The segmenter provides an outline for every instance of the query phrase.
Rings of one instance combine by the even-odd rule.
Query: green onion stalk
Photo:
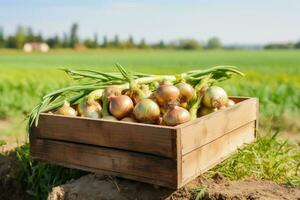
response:
[[[165,80],[175,83],[183,80],[192,85],[198,91],[196,96],[192,102],[190,109],[190,112],[193,118],[197,117],[197,110],[200,106],[201,100],[203,96],[201,92],[204,86],[231,78],[232,75],[238,75],[243,76],[242,72],[238,71],[236,67],[230,66],[218,66],[203,70],[195,70],[175,75],[159,75],[139,73],[128,73],[121,65],[117,64],[117,68],[119,72],[106,73],[89,70],[77,70],[63,69],[69,76],[80,83],[80,84],[59,89],[44,96],[39,104],[33,109],[29,115],[29,128],[33,125],[37,126],[40,113],[50,111],[61,107],[66,100],[72,105],[77,103],[85,97],[96,100],[103,99],[104,89],[113,85],[122,90],[129,89],[135,92],[137,92],[138,96],[143,97],[143,91],[137,86],[139,85],[156,83]],[[106,106],[102,104],[104,114],[108,114],[108,102],[105,102]],[[83,83],[80,81],[86,81]]]

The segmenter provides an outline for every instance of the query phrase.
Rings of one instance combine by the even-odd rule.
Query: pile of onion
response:
[[[70,105],[67,101],[54,113],[58,114],[72,116],[77,116],[77,112],[79,116],[93,118],[101,118],[107,120],[129,122],[136,122],[172,126],[176,126],[187,122],[196,117],[193,116],[200,117],[206,115],[218,110],[224,109],[227,107],[233,106],[235,102],[229,99],[225,90],[217,86],[211,86],[204,84],[199,87],[192,88],[194,87],[183,80],[175,85],[168,81],[163,81],[160,85],[153,84],[155,89],[150,89],[149,85],[138,85],[134,83],[132,87],[126,89],[122,89],[117,86],[110,86],[103,89],[99,89],[92,92],[77,105],[77,111],[72,107]]]

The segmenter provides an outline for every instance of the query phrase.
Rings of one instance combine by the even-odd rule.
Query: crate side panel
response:
[[[39,138],[74,142],[122,149],[152,154],[170,158],[176,158],[173,148],[174,146],[172,138],[175,130],[166,128],[147,126],[143,126],[130,123],[115,123],[107,121],[78,118],[63,117],[56,115],[41,115],[40,118],[38,127],[34,131],[34,135]]]
[[[183,156],[182,167],[182,178],[183,183],[186,183],[199,175],[222,161],[226,158],[232,153],[240,147],[247,143],[252,142],[255,138],[255,120],[221,137],[214,141],[199,148],[193,151],[188,154]]]
[[[243,101],[231,107],[203,117],[199,119],[194,123],[182,128],[181,138],[181,142],[182,154],[184,155],[218,138],[227,133],[252,121],[256,120],[257,116],[256,109],[257,111],[257,101],[254,97]]]
[[[174,183],[176,183],[176,161],[170,159],[138,153],[113,149],[79,144],[75,144],[67,142],[62,142],[45,139],[39,139],[31,138],[31,157],[34,159],[44,160],[56,164],[62,164],[68,166],[77,166],[77,168],[88,168],[107,171],[117,174],[122,174],[138,181],[143,181],[150,179],[156,180],[159,182],[163,182],[167,185],[174,187]],[[138,178],[142,176],[141,180]]]

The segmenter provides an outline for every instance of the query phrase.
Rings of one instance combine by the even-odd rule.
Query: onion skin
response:
[[[203,99],[203,103],[206,107],[211,108],[218,108],[218,109],[222,107],[222,106],[226,106],[228,101],[228,97],[227,94],[223,88],[216,86],[211,86],[211,87],[207,89],[204,95]]]
[[[77,116],[77,111],[71,107],[70,108],[70,104],[69,103],[65,101],[64,105],[55,112],[55,114],[63,115],[68,116]]]
[[[143,99],[136,105],[133,111],[133,113],[135,117],[139,122],[151,124],[155,124],[159,120],[160,114],[160,109],[159,107],[153,100],[149,99]]]
[[[171,101],[172,102],[174,102],[178,100],[180,93],[179,89],[175,86],[171,85],[167,85],[165,84],[163,85],[162,85],[156,90],[154,94],[157,101],[160,106],[163,106],[167,103]]]
[[[133,102],[130,97],[129,97],[126,95],[122,95],[118,96],[115,96],[110,98],[109,109],[110,113],[115,117],[118,119],[121,119],[127,116],[133,111],[133,106],[134,108]]]
[[[233,100],[229,99],[226,106],[229,107],[233,106],[234,104],[235,106],[235,102]]]
[[[180,101],[181,103],[188,102],[193,98],[194,94],[194,88],[190,85],[184,82],[182,82],[177,84],[176,83],[176,87],[179,89],[180,93]]]
[[[173,107],[175,108],[169,110],[164,114],[163,119],[164,123],[169,126],[175,126],[186,122],[191,120],[191,117],[189,112],[185,109],[181,107],[177,106]]]

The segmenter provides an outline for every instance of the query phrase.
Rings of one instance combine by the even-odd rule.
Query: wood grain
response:
[[[101,147],[79,144],[75,144],[67,142],[62,142],[45,139],[39,139],[31,138],[30,144],[31,146],[31,157],[34,159],[45,160],[54,163],[65,165],[69,165],[81,167],[91,168],[99,170],[109,171],[113,173],[122,174],[129,177],[134,177],[135,180],[139,180],[139,177],[144,177],[144,179],[150,179],[157,180],[157,182],[163,182],[170,187],[175,187],[177,184],[177,180],[176,176],[177,172],[176,166],[176,160],[175,160],[149,155],[127,151]]]
[[[183,156],[182,161],[182,180],[183,184],[186,183],[212,167],[222,161],[227,157],[233,152],[246,143],[252,142],[255,138],[255,120],[215,140],[210,143],[195,150]]]
[[[218,111],[197,119],[184,126],[177,127],[181,129],[181,140],[182,156],[208,143],[241,126],[255,120],[257,117],[257,99],[253,98],[250,98],[239,103],[227,109]]]
[[[33,135],[39,138],[46,139],[51,139],[81,143],[121,149],[152,154],[155,155],[176,159],[176,136],[176,131],[173,127],[149,126],[143,124],[131,123],[124,123],[109,121],[82,118],[66,117],[57,115],[41,114],[38,127],[33,130]]]

